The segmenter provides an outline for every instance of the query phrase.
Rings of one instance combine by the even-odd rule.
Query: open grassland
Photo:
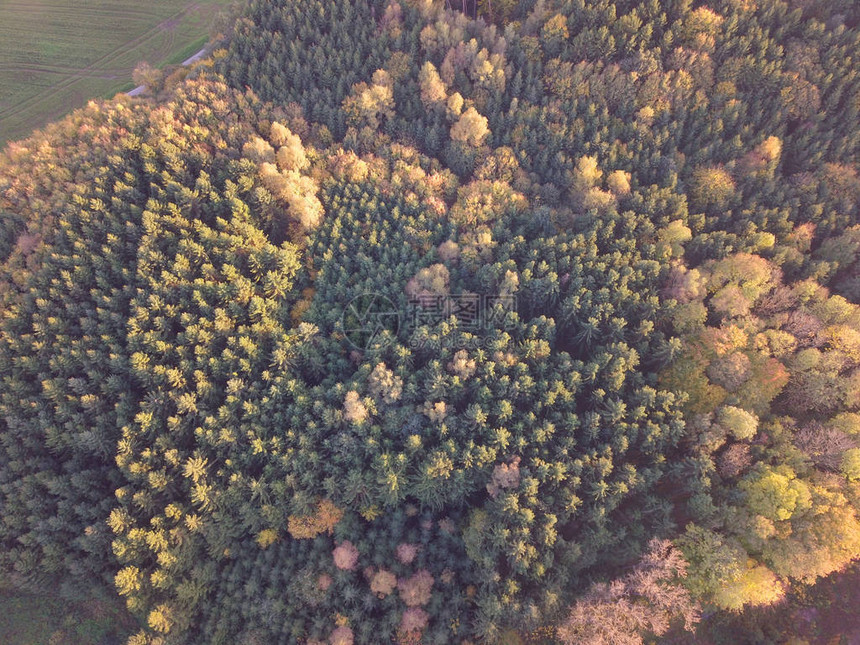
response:
[[[100,645],[124,643],[135,626],[133,618],[125,612],[121,602],[92,599],[78,602],[65,601],[48,594],[30,594],[0,589],[0,641],[5,645]]]
[[[146,61],[155,66],[180,62],[198,50],[207,40],[211,23],[218,11],[229,4],[229,0],[154,0],[148,3],[124,0],[4,0],[0,4],[0,144],[18,138],[82,105],[91,98],[111,95],[132,87],[131,74],[137,62]]]

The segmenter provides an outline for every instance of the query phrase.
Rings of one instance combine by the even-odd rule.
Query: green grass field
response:
[[[108,602],[96,599],[73,603],[48,595],[37,595],[0,590],[0,642],[4,645],[118,645],[125,642],[129,634],[135,631],[135,621],[125,611],[120,600]]]
[[[228,5],[231,0],[152,0],[148,3],[119,0],[0,0],[0,144],[20,137],[84,104],[87,100],[97,97],[108,97],[132,87],[131,74],[137,63],[144,61],[156,66],[179,62],[199,50],[208,38],[210,25],[217,12]]]

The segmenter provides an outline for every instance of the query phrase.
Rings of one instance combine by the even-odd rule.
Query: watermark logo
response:
[[[348,304],[343,313],[341,320],[342,329],[345,337],[356,349],[365,350],[380,342],[385,331],[389,331],[392,337],[396,336],[400,328],[401,317],[397,306],[388,298],[380,294],[372,293],[365,293],[356,297]]]
[[[409,308],[406,320],[407,328],[411,331],[421,326],[435,326],[452,317],[456,319],[460,329],[473,332],[507,327],[505,318],[508,312],[516,312],[516,297],[512,295],[493,295],[466,293],[458,294],[419,297],[411,299],[408,303]]]
[[[366,350],[382,342],[395,338],[400,331],[411,333],[423,326],[434,327],[454,317],[460,330],[476,334],[483,330],[508,329],[509,325],[508,313],[517,311],[516,295],[461,294],[441,295],[424,295],[408,300],[406,311],[400,311],[394,302],[381,294],[365,293],[354,298],[344,310],[341,321],[341,329],[347,341],[357,349]],[[472,342],[481,342],[481,338],[473,337]]]

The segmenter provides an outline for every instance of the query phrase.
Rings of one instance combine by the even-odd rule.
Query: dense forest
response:
[[[852,0],[537,0],[458,3],[424,0],[250,0],[234,18],[210,59],[158,81],[147,98],[98,101],[0,152],[0,587],[120,596],[140,622],[128,645],[459,643],[637,644],[674,630],[695,631],[702,618],[777,604],[795,590],[845,568],[860,555],[860,9]]]

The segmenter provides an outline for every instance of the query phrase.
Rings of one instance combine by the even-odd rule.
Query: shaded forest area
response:
[[[97,102],[5,149],[0,157],[0,581],[7,588],[120,597],[140,623],[128,645],[260,643],[491,643],[634,644],[665,635],[667,642],[798,642],[836,634],[792,629],[808,597],[835,617],[852,574],[832,578],[860,556],[860,180],[858,176],[860,11],[850,0],[477,2],[478,20],[425,0],[250,1],[209,60],[173,76],[151,98]],[[401,322],[355,336],[355,303],[386,302]],[[453,305],[481,302],[478,321]]]

